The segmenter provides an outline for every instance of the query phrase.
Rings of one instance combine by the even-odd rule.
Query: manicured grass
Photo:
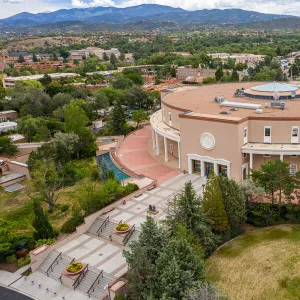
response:
[[[274,299],[300,299],[300,225],[282,225],[274,227],[261,229],[246,233],[220,249],[209,258],[206,265],[207,277],[221,287],[225,295],[229,296],[230,300],[255,299],[265,300]]]

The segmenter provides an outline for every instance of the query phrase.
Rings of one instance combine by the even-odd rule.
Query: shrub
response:
[[[61,228],[61,232],[64,233],[71,233],[75,231],[77,226],[78,226],[83,223],[84,219],[84,218],[81,213],[79,209],[74,209],[72,213],[72,217],[63,224]]]
[[[276,224],[281,223],[280,218],[278,214],[278,210],[276,206],[268,203],[251,203],[248,208],[247,218],[247,222],[259,227],[269,226],[272,225]]]
[[[6,257],[6,262],[8,263],[12,263],[17,261],[17,256],[14,254],[11,255]]]
[[[30,264],[31,261],[29,253],[25,258],[22,258],[18,259],[18,267],[20,268],[26,265]]]
[[[54,244],[53,243],[57,240],[54,238],[52,239],[41,239],[36,241],[35,248],[37,248],[45,244],[48,245]]]

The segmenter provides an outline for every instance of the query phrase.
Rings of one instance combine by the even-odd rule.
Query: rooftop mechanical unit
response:
[[[224,97],[215,97],[214,100],[214,102],[221,103],[225,101]]]
[[[238,102],[224,102],[220,103],[220,106],[223,107],[233,107],[237,108],[252,109],[259,109],[261,108],[261,104],[242,103]]]

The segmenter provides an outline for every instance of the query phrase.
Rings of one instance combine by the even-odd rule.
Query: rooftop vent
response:
[[[284,110],[285,104],[285,102],[271,102],[271,106],[272,108],[275,107],[280,107],[281,110]]]
[[[229,115],[231,113],[228,111],[221,111],[220,114]]]
[[[238,109],[234,107],[229,110],[231,111],[237,111]]]
[[[258,114],[260,114],[264,111],[261,109],[257,109],[256,112]]]
[[[243,103],[237,102],[224,102],[219,105],[222,107],[224,106],[229,107],[243,108],[248,109],[260,109],[261,107],[261,105],[259,104]]]

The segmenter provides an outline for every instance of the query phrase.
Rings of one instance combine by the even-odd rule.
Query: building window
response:
[[[265,125],[264,130],[264,143],[271,143],[271,127],[266,127]]]
[[[293,176],[296,174],[297,170],[297,165],[295,164],[291,164],[290,167],[290,175]]]
[[[298,143],[299,141],[298,142],[299,132],[299,127],[293,126],[292,129],[291,139],[291,143]]]
[[[170,111],[169,114],[169,125],[172,126],[172,115]]]
[[[248,157],[248,154],[247,153],[243,153],[243,157],[244,159]]]
[[[291,158],[297,158],[299,156],[295,155],[290,155]]]
[[[271,155],[269,154],[264,154],[263,157],[271,157]]]
[[[244,129],[244,144],[248,143],[248,131],[246,126]]]

